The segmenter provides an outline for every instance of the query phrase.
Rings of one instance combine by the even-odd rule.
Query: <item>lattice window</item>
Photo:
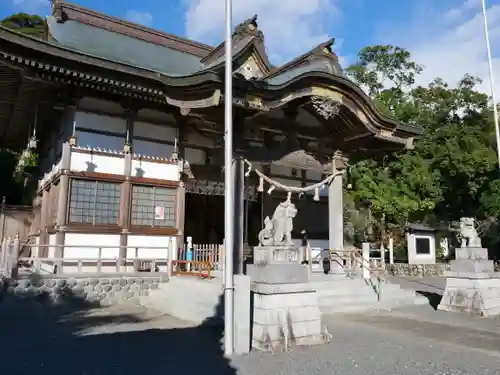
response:
[[[120,184],[114,183],[73,179],[71,182],[71,187],[69,211],[69,222],[74,223],[98,225],[118,225],[120,197]]]
[[[165,227],[176,227],[176,189],[170,188],[143,186],[136,185],[132,187],[131,225],[138,226]]]

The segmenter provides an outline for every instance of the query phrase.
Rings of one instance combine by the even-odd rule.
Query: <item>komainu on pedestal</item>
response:
[[[252,348],[271,351],[278,351],[286,347],[294,345],[314,345],[323,344],[330,341],[331,337],[322,322],[317,299],[317,294],[309,282],[309,271],[308,267],[301,266],[300,251],[293,243],[291,233],[293,229],[293,220],[297,214],[297,209],[291,201],[289,193],[288,199],[279,204],[271,218],[265,217],[265,227],[259,232],[259,246],[254,248],[254,264],[248,267],[247,272],[251,279],[254,305],[253,310]]]
[[[445,273],[446,278],[446,287],[440,304],[437,309],[444,311],[463,312],[484,316],[491,316],[500,315],[500,274],[494,272],[494,266],[493,261],[488,261],[488,250],[482,247],[481,241],[475,227],[475,220],[472,218],[462,218],[460,222],[460,231],[459,236],[461,247],[455,250],[455,260],[450,261],[451,267],[451,271]]]

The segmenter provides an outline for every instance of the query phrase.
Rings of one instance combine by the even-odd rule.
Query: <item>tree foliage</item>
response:
[[[6,18],[1,21],[2,25],[21,33],[31,36],[43,39],[46,39],[46,23],[44,19],[37,15],[31,15],[24,13],[17,13]]]
[[[372,97],[380,111],[404,123],[422,127],[424,131],[413,150],[360,162],[351,167],[352,188],[350,195],[359,206],[370,206],[372,213],[381,225],[380,232],[391,226],[402,229],[407,222],[449,223],[463,216],[471,216],[488,223],[496,223],[500,210],[500,187],[492,111],[488,96],[476,89],[481,80],[467,74],[458,82],[449,83],[437,78],[427,86],[415,86],[416,79],[423,69],[418,63],[412,60],[410,52],[398,47],[384,45],[367,47],[360,51],[357,63],[347,68],[346,73]]]

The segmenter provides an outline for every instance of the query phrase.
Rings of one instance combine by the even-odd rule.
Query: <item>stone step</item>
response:
[[[221,291],[220,284],[207,282],[206,284],[202,282],[206,280],[198,280],[194,278],[187,279],[179,278],[173,278],[167,283],[162,284],[160,288],[156,290],[148,296],[141,297],[140,302],[143,306],[150,308],[165,314],[197,324],[203,323],[207,320],[211,320],[215,316],[220,297]]]
[[[320,306],[321,313],[327,315],[349,313],[357,313],[381,310],[390,310],[396,308],[405,306],[427,304],[428,300],[424,297],[420,296],[407,296],[403,298],[393,299],[379,302],[363,303],[353,303],[345,305]]]
[[[325,307],[332,306],[337,306],[339,305],[344,306],[356,304],[369,304],[377,301],[377,294],[367,294],[365,295],[339,296],[337,295],[318,296],[318,303],[320,307],[325,306]]]
[[[378,301],[379,296],[375,293],[368,291],[367,293],[361,294],[342,295],[334,294],[319,294],[318,298],[319,304],[323,306],[330,305],[344,304],[348,305],[350,304],[369,303]],[[406,300],[404,299],[415,297],[415,292],[400,289],[390,293],[386,291],[387,294],[381,293],[381,302],[399,300]]]

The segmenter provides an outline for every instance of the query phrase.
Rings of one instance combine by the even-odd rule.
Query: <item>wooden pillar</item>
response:
[[[173,259],[177,259],[177,250],[183,246],[184,246],[185,236],[185,205],[186,193],[184,185],[181,180],[181,182],[177,192],[176,220],[178,233],[176,247],[173,252]],[[179,113],[175,117],[176,122],[178,129],[178,159],[184,161],[185,159],[185,138],[187,134],[187,119]],[[179,174],[182,179],[182,167]]]
[[[185,232],[184,234],[185,226],[185,188],[182,181],[177,190],[177,204],[176,219],[178,234],[176,247],[171,255],[173,260],[176,260],[178,251],[177,251],[180,247],[184,245],[184,240]]]
[[[236,158],[233,162],[232,167],[232,171],[234,182],[234,214],[233,216],[235,221],[234,230],[234,241],[235,247],[233,255],[233,268],[235,274],[243,274],[244,246],[244,172],[244,163],[242,158]]]
[[[243,143],[244,125],[245,117],[237,110],[234,115],[233,124],[234,130],[234,150],[232,168],[232,172],[234,191],[234,199],[233,216],[235,220],[234,231],[233,267],[234,274],[243,274],[244,270],[244,222],[245,216],[244,203],[245,199],[244,190],[245,190],[244,165],[243,157],[237,150],[244,147]]]
[[[329,186],[328,195],[328,201],[329,207],[328,211],[329,215],[329,250],[343,250],[344,244],[344,240],[343,203],[343,175],[337,175],[332,181]],[[331,173],[336,174],[344,170],[345,168],[345,159],[340,152],[336,152],[332,158],[331,167]],[[343,269],[340,259],[333,261],[332,268],[332,272],[343,273]]]
[[[126,116],[126,138],[123,151],[124,151],[124,170],[123,172],[125,179],[121,187],[120,204],[119,223],[121,230],[119,242],[120,246],[119,253],[120,264],[122,268],[122,272],[125,272],[126,260],[127,256],[128,236],[130,231],[131,221],[131,214],[132,186],[131,182],[132,168],[132,155],[134,147],[133,143],[134,127],[138,109],[125,103],[122,106]]]
[[[45,188],[42,193],[41,202],[39,224],[39,245],[48,245],[48,234],[47,230],[50,222],[50,209],[52,205],[52,202],[50,198],[50,194],[49,188]],[[47,247],[38,248],[38,252],[37,256],[42,257],[46,257],[48,249]],[[54,189],[51,185],[50,189]]]
[[[60,176],[57,206],[56,225],[56,244],[57,246],[54,253],[56,258],[63,258],[64,256],[65,233],[68,213],[68,204],[70,192],[70,183],[68,173],[70,169],[71,159],[71,148],[68,142],[65,142],[62,147],[61,166],[61,176]],[[58,272],[62,272],[62,264],[60,263],[56,263]]]
[[[120,200],[120,212],[119,219],[121,228],[119,257],[121,261],[121,266],[124,267],[127,256],[128,236],[131,224],[131,211],[132,187],[131,181],[132,163],[132,154],[127,152],[124,156],[124,172],[125,180],[122,185]]]

